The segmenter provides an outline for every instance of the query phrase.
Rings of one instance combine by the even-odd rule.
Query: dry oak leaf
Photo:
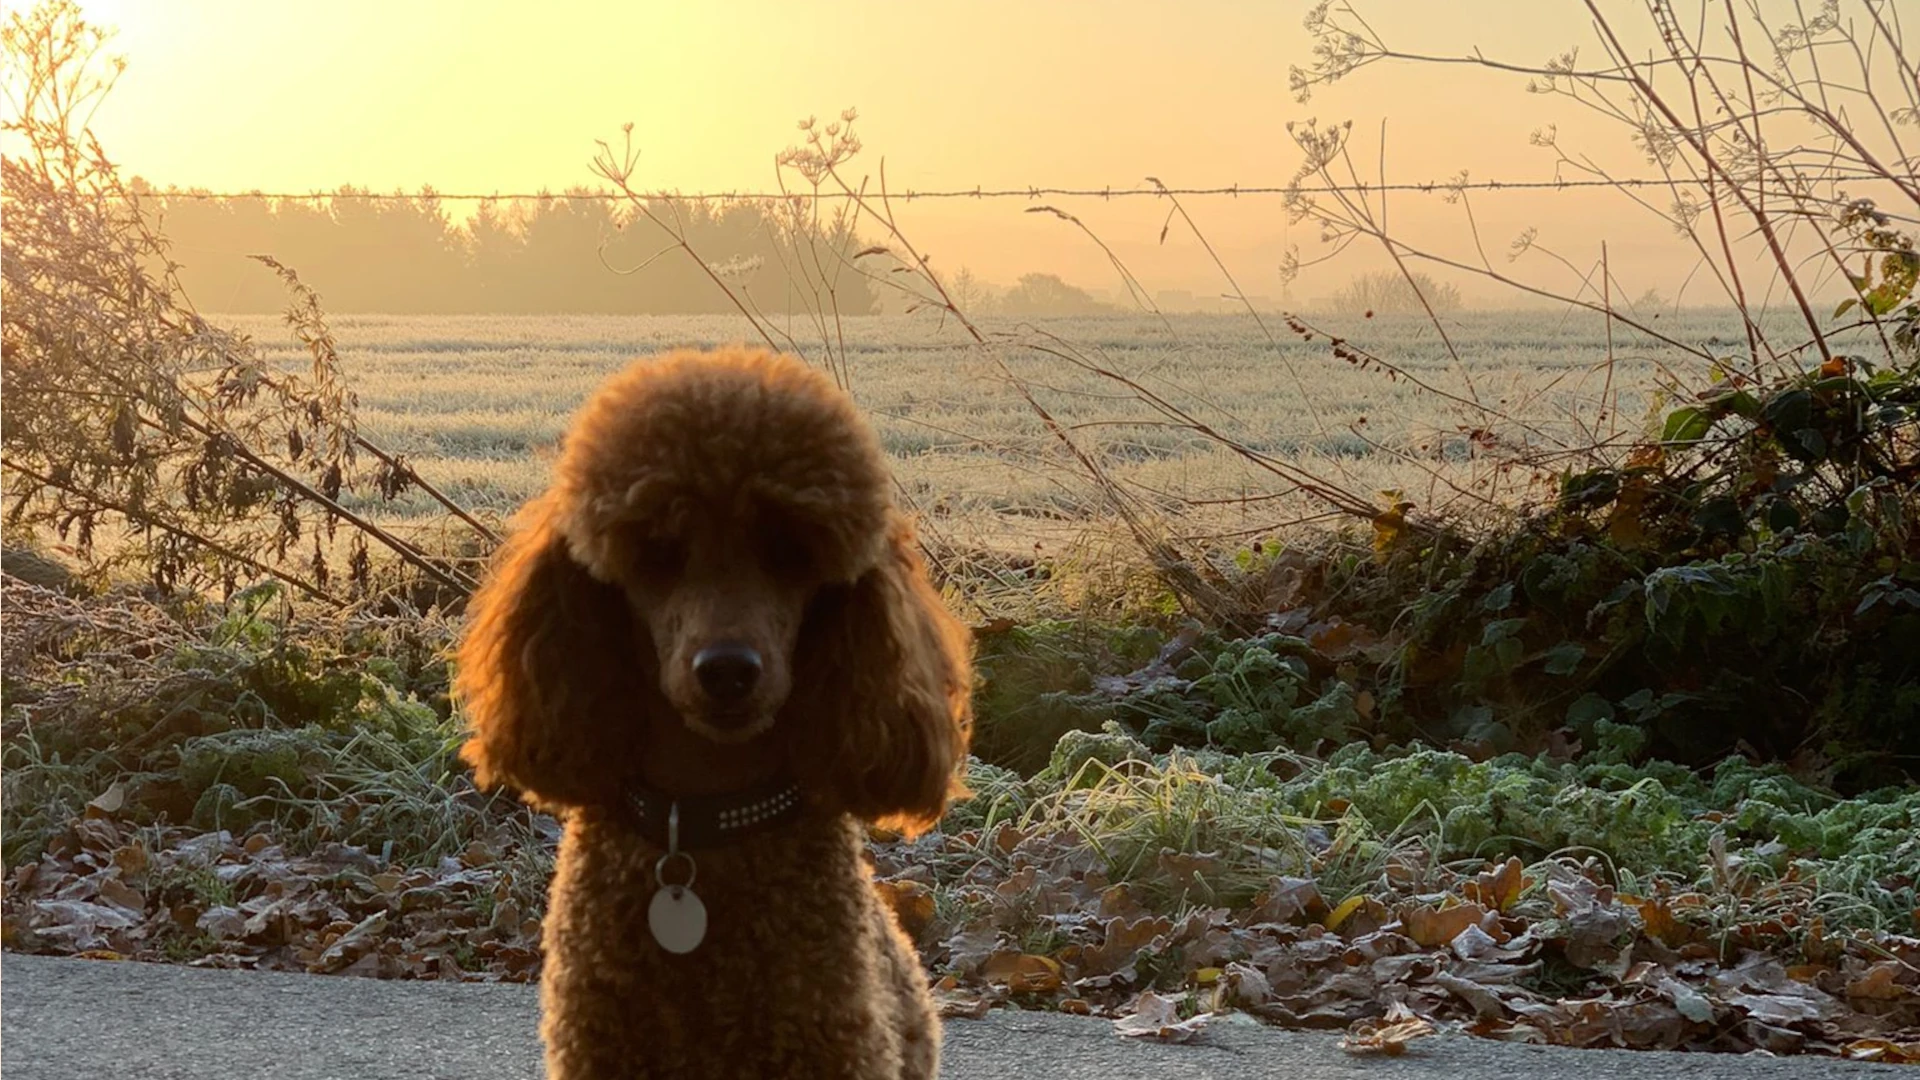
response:
[[[1391,1004],[1383,1017],[1357,1020],[1338,1044],[1342,1050],[1356,1054],[1380,1053],[1389,1056],[1398,1056],[1404,1054],[1409,1043],[1415,1039],[1436,1034],[1432,1022],[1416,1016],[1403,1002],[1396,1001]]]
[[[1663,898],[1643,898],[1622,894],[1618,900],[1635,908],[1642,918],[1644,932],[1650,937],[1668,946],[1677,948],[1693,940],[1698,934],[1693,926],[1678,919],[1671,905]]]
[[[1331,910],[1316,882],[1306,878],[1275,876],[1255,899],[1252,922],[1290,923],[1300,920],[1318,921],[1327,918]]]
[[[1874,965],[1847,983],[1845,994],[1850,999],[1863,999],[1881,1001],[1893,1001],[1917,996],[1914,988],[1901,985],[1895,981],[1903,972],[1903,967],[1898,961],[1885,961]]]
[[[1461,892],[1465,899],[1503,913],[1507,912],[1533,882],[1525,876],[1522,863],[1517,857],[1510,857],[1506,863],[1490,871],[1480,873],[1474,879],[1463,884]]]
[[[1079,955],[1080,966],[1090,974],[1110,974],[1128,966],[1142,949],[1147,948],[1158,938],[1171,933],[1174,928],[1173,921],[1163,915],[1126,920],[1117,917],[1106,921],[1103,943],[1085,948]]]
[[[1163,996],[1150,991],[1143,991],[1133,1002],[1133,1014],[1114,1021],[1116,1032],[1123,1037],[1150,1038],[1164,1042],[1186,1043],[1201,1034],[1213,1017],[1213,1013],[1200,1013],[1183,1020],[1178,1017],[1179,998]]]
[[[1401,913],[1406,935],[1423,947],[1433,948],[1447,945],[1467,929],[1483,927],[1490,912],[1477,903],[1464,903],[1438,909],[1430,905],[1419,905]]]
[[[1250,1007],[1264,1003],[1273,993],[1270,982],[1262,971],[1246,963],[1232,962],[1227,964],[1215,983],[1214,1012],[1229,1007]]]
[[[989,982],[1005,984],[1012,993],[1045,993],[1060,989],[1064,984],[1064,973],[1060,963],[1049,957],[1008,950],[996,953],[987,960],[981,972],[982,977]]]
[[[944,944],[949,954],[949,962],[956,969],[967,974],[972,974],[998,950],[1000,934],[990,921],[981,921],[962,929],[950,936]]]
[[[117,876],[102,876],[98,882],[97,895],[99,900],[137,915],[144,914],[146,907],[146,898],[141,892],[128,885]]]

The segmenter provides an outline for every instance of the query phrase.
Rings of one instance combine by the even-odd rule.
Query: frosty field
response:
[[[1317,503],[1289,496],[1289,485],[1216,442],[1158,416],[1127,387],[1033,348],[1073,349],[1252,449],[1275,456],[1366,499],[1393,488],[1424,509],[1460,504],[1459,489],[1478,481],[1498,500],[1525,497],[1526,469],[1500,475],[1469,435],[1477,428],[1539,450],[1587,445],[1595,429],[1627,435],[1641,428],[1662,368],[1704,386],[1702,361],[1615,324],[1611,380],[1618,415],[1601,420],[1600,399],[1608,381],[1605,324],[1596,314],[1485,312],[1453,316],[1447,326],[1462,363],[1455,364],[1429,323],[1409,318],[1326,317],[1308,342],[1268,315],[1270,339],[1250,317],[1125,315],[985,326],[994,344],[982,349],[953,325],[928,316],[852,317],[843,322],[845,367],[855,396],[873,416],[905,489],[957,539],[998,548],[1097,518],[1104,509],[1084,470],[1048,431],[1008,377],[1016,376],[1116,482],[1168,516],[1169,528],[1186,536],[1237,536],[1317,510]],[[409,458],[430,481],[469,505],[504,515],[540,489],[569,416],[602,378],[636,357],[666,348],[754,340],[746,320],[716,317],[431,317],[342,315],[332,321],[366,435]],[[1669,312],[1658,325],[1677,338],[1730,353],[1745,346],[1736,322]],[[1441,391],[1481,403],[1491,413],[1333,357],[1324,333],[1341,336]],[[276,364],[303,363],[274,318],[220,319],[247,329]],[[404,524],[425,524],[434,506],[417,494],[379,512]],[[795,326],[793,334],[808,358],[820,359],[819,335]]]

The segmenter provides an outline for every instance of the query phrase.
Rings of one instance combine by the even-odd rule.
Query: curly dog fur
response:
[[[970,724],[968,639],[928,581],[908,524],[892,503],[886,466],[873,431],[829,379],[790,357],[740,348],[677,352],[638,362],[610,379],[586,405],[567,435],[550,489],[527,506],[472,605],[456,681],[472,730],[462,754],[484,786],[504,784],[567,821],[544,926],[543,1025],[548,1074],[556,1080],[677,1076],[931,1078],[937,1073],[940,1031],[916,953],[873,888],[863,846],[866,821],[913,830],[935,821],[955,793]],[[679,797],[732,793],[782,776],[800,783],[804,809],[792,822],[697,854],[698,892],[710,915],[706,939],[691,953],[676,956],[657,945],[646,922],[661,854],[629,811],[625,793],[636,783]],[[750,691],[713,693],[696,661],[715,645],[752,651],[761,663]]]

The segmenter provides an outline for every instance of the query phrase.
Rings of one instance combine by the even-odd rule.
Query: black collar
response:
[[[731,793],[702,796],[672,796],[635,783],[628,786],[628,801],[647,839],[662,848],[683,850],[719,846],[775,827],[799,816],[804,804],[798,783],[778,778],[759,787]],[[669,824],[677,807],[677,838],[669,837]]]

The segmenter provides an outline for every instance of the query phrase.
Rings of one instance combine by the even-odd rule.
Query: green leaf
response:
[[[1613,500],[1619,492],[1619,475],[1611,470],[1599,469],[1583,473],[1568,475],[1561,482],[1561,502],[1569,508],[1579,508],[1602,505]]]
[[[1760,415],[1761,406],[1757,398],[1749,391],[1741,390],[1727,397],[1724,402],[1725,408],[1734,414],[1747,419],[1755,419]]]
[[[1792,456],[1804,461],[1817,461],[1825,455],[1827,450],[1827,441],[1821,432],[1815,428],[1807,427],[1791,433],[1791,438],[1783,443],[1783,447]]]
[[[1740,506],[1731,496],[1717,496],[1703,501],[1693,515],[1694,524],[1705,534],[1711,536],[1737,536],[1745,531],[1745,522]]]
[[[1514,591],[1514,586],[1512,582],[1505,582],[1490,591],[1483,600],[1482,605],[1483,609],[1490,612],[1496,612],[1504,610],[1511,605]]]
[[[1856,299],[1847,299],[1838,305],[1833,314],[1833,318],[1839,318],[1859,303]]]
[[[1713,425],[1714,419],[1707,411],[1690,406],[1677,409],[1668,415],[1661,441],[1668,443],[1696,442],[1705,436]]]
[[[1773,498],[1767,503],[1766,518],[1768,528],[1777,534],[1800,526],[1802,517],[1798,508],[1792,501],[1782,498]]]
[[[1586,656],[1586,648],[1577,642],[1566,641],[1552,647],[1545,651],[1543,670],[1548,674],[1559,676],[1572,674]]]
[[[1606,698],[1597,693],[1588,692],[1571,703],[1567,708],[1566,723],[1577,727],[1591,725],[1599,720],[1611,720],[1616,716],[1614,707]]]
[[[1761,411],[1764,421],[1778,432],[1794,431],[1806,426],[1812,417],[1812,399],[1810,394],[1803,390],[1794,390],[1771,397]]]
[[[1527,621],[1524,617],[1490,621],[1483,629],[1481,645],[1492,645],[1516,637]]]

